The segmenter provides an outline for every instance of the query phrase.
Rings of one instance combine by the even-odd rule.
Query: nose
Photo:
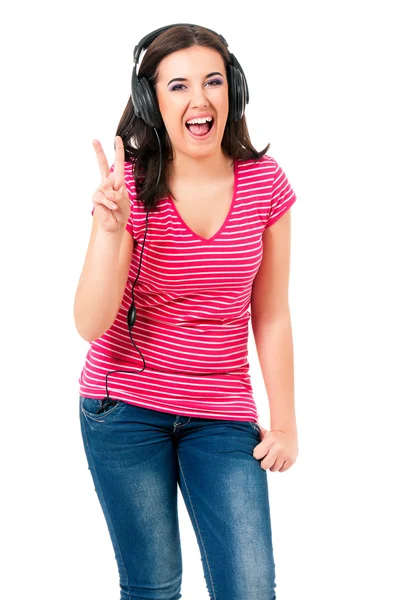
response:
[[[204,106],[208,106],[209,104],[207,97],[207,90],[205,89],[200,85],[193,87],[192,90],[191,103],[192,107]]]

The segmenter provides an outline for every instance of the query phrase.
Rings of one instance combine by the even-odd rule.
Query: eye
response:
[[[182,85],[184,84],[177,84],[173,86],[170,91],[174,91],[177,90],[178,92],[177,88],[186,87]],[[222,81],[217,79],[216,80],[212,80],[206,83],[211,84],[218,84],[218,85],[222,84]],[[211,86],[209,87],[213,87],[215,86]]]

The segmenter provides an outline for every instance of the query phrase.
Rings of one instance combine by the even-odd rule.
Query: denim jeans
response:
[[[112,541],[120,579],[120,600],[177,600],[181,599],[182,561],[177,504],[177,492],[179,487],[196,536],[209,597],[213,600],[275,600],[275,566],[273,553],[267,473],[251,453],[260,440],[259,426],[254,422],[191,417],[171,414],[117,401],[105,404],[100,400],[80,396],[79,412],[82,436],[88,465]]]

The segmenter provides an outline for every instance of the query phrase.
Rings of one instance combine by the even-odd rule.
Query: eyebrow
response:
[[[187,78],[183,78],[179,77],[180,78],[175,78],[169,81],[170,82],[166,85],[170,85],[173,81],[187,81]],[[204,77],[207,78],[215,75],[219,75],[223,77],[222,73],[218,72],[212,72],[208,74]]]

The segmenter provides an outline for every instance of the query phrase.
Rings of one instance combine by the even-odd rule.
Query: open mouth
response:
[[[189,124],[185,123],[185,125],[189,132],[193,137],[198,138],[204,137],[208,135],[212,129],[214,124],[214,120],[213,117],[211,121],[207,121],[204,123],[187,125]]]

